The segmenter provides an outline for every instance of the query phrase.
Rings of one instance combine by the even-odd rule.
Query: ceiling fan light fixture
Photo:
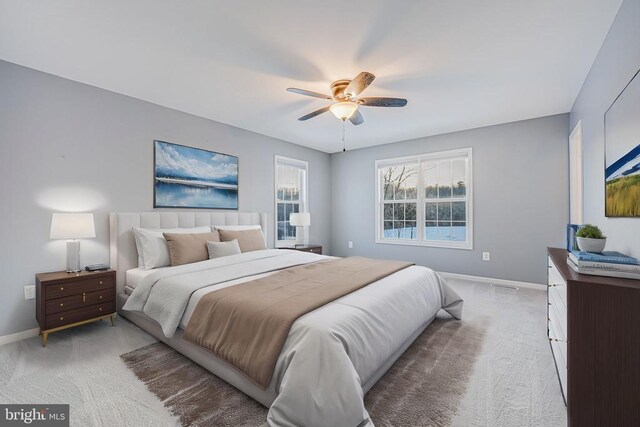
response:
[[[334,104],[330,106],[330,110],[337,118],[341,120],[345,120],[349,119],[358,108],[357,103],[350,101],[343,101]]]

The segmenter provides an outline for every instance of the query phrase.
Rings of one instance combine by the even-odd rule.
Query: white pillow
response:
[[[226,242],[216,242],[208,241],[206,243],[209,256],[209,260],[210,259],[218,258],[226,256],[241,254],[241,251],[237,239]]]
[[[146,270],[171,265],[168,247],[165,239],[162,233],[187,234],[204,233],[212,231],[209,226],[201,226],[203,227],[186,228],[158,229],[133,228],[134,236],[138,253],[139,267]]]

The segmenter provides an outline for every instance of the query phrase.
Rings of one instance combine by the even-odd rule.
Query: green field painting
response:
[[[625,176],[611,180],[606,183],[606,216],[611,217],[636,217],[640,216],[640,175],[636,174],[637,175]]]

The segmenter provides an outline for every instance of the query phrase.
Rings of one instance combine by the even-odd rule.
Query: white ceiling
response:
[[[341,151],[341,122],[329,113],[301,123],[296,118],[326,105],[328,101],[287,93],[285,88],[292,86],[328,93],[331,80],[351,78],[364,69],[378,76],[362,96],[400,96],[410,100],[405,108],[360,108],[366,123],[357,127],[347,123],[347,148],[357,148],[569,111],[623,0],[527,0],[331,1],[271,0],[238,1],[92,0],[0,0],[0,58],[11,62],[327,152]]]

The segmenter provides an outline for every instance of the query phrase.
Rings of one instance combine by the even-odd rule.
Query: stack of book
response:
[[[605,251],[599,254],[574,250],[569,252],[567,261],[569,266],[575,271],[581,274],[627,278],[640,280],[640,266],[637,259],[615,251]]]

